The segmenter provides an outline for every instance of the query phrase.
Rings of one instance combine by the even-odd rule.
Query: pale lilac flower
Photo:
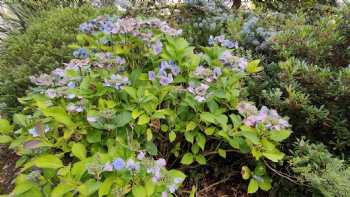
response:
[[[193,95],[194,95],[194,98],[199,102],[204,102],[206,100],[207,92],[207,91],[209,87],[208,85],[201,83],[201,84],[197,86],[194,82],[190,82],[189,85],[190,86],[186,89]]]
[[[139,160],[143,160],[145,157],[145,153],[143,152],[139,152],[137,156],[138,161]]]
[[[75,82],[72,82],[72,81],[68,83],[67,86],[68,88],[72,88],[71,89],[76,87],[76,86]]]
[[[238,61],[238,65],[240,70],[243,71],[244,71],[246,67],[248,64],[248,62],[246,58],[240,58]]]
[[[161,167],[165,167],[166,165],[166,160],[162,158],[161,158],[157,160],[156,161],[157,166]]]
[[[213,75],[214,79],[218,79],[222,74],[222,69],[219,67],[215,67],[213,70]]]
[[[67,97],[67,99],[73,99],[77,96],[74,94],[69,94],[65,97]]]
[[[113,164],[109,163],[105,165],[104,164],[103,171],[109,172],[113,171]]]
[[[154,53],[157,55],[159,55],[162,51],[163,46],[160,40],[158,38],[155,43],[151,45],[151,49],[152,48]]]
[[[140,167],[140,165],[133,160],[131,159],[130,158],[127,162],[126,167],[127,168],[132,171],[138,171]]]
[[[110,79],[106,79],[104,83],[104,86],[107,87],[113,87],[118,90],[122,89],[125,86],[130,84],[130,82],[127,76],[122,76],[118,74],[117,75],[113,74],[114,75],[111,75]]]
[[[160,78],[159,83],[160,81],[160,84],[164,86],[165,85],[167,85],[173,82],[173,78],[171,74],[167,74],[169,75],[162,75],[158,78]]]
[[[168,192],[162,192],[161,197],[168,197]]]
[[[52,99],[57,97],[57,93],[55,89],[50,89],[46,90],[46,95],[50,98]]]
[[[87,116],[87,120],[88,122],[93,123],[97,122],[97,118],[93,116]]]
[[[154,71],[150,71],[148,72],[149,80],[154,81],[156,78],[155,72]]]
[[[115,61],[117,65],[122,65],[126,63],[126,60],[124,58],[117,56]]]

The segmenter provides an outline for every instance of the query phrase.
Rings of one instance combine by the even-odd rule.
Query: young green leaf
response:
[[[194,156],[190,153],[185,153],[181,161],[181,163],[185,165],[189,165],[193,163],[194,159]]]
[[[72,154],[81,160],[84,160],[86,157],[86,150],[85,146],[81,143],[74,143],[72,147]]]
[[[248,193],[254,193],[258,190],[259,186],[257,181],[256,180],[252,178],[252,180],[251,178],[248,186]]]
[[[63,163],[62,162],[57,156],[53,155],[44,155],[39,157],[34,160],[34,165],[35,165],[40,168],[58,169],[59,168],[63,167]]]

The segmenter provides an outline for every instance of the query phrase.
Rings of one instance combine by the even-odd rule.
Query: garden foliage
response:
[[[249,155],[256,161],[255,170],[250,170],[249,166],[242,166],[242,178],[249,181],[248,192],[255,193],[259,188],[266,191],[270,189],[272,181],[263,161],[280,162],[285,155],[279,149],[279,143],[289,137],[291,130],[287,119],[281,116],[274,110],[264,106],[258,109],[253,103],[248,101],[244,81],[260,71],[259,61],[238,56],[238,44],[222,36],[211,37],[208,47],[193,47],[180,35],[182,31],[170,27],[167,23],[155,18],[146,19],[109,16],[102,16],[80,25],[80,30],[84,33],[77,35],[77,43],[69,46],[74,49],[75,58],[48,74],[35,75],[30,79],[36,85],[27,96],[19,100],[24,106],[23,112],[14,115],[12,124],[5,119],[1,120],[1,142],[6,143],[22,157],[18,162],[21,172],[16,179],[16,186],[12,193],[16,196],[34,195],[38,196],[89,195],[107,196],[111,195],[158,196],[171,196],[185,179],[185,175],[180,171],[176,170],[176,166],[197,164],[206,166],[207,160],[206,153],[214,152],[225,159],[226,151],[233,150]],[[168,162],[174,162],[169,170],[165,168]]]

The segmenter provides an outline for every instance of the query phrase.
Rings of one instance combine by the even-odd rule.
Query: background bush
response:
[[[6,103],[7,107],[2,110],[9,113],[20,108],[17,101],[17,97],[23,96],[29,84],[28,76],[41,72],[46,72],[55,68],[72,57],[72,50],[67,46],[75,40],[78,30],[79,24],[89,19],[102,14],[116,14],[117,12],[111,8],[96,9],[88,6],[77,8],[56,8],[52,10],[41,13],[40,16],[33,18],[24,33],[15,33],[11,35],[2,42],[2,47],[0,59],[0,81],[1,85],[0,92],[0,103]]]

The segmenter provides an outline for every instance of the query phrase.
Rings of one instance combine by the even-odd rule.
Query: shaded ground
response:
[[[19,157],[12,151],[11,151],[4,146],[0,146],[0,194],[9,193],[13,188],[12,180],[13,180],[17,171],[16,167],[15,169],[16,162]]]

